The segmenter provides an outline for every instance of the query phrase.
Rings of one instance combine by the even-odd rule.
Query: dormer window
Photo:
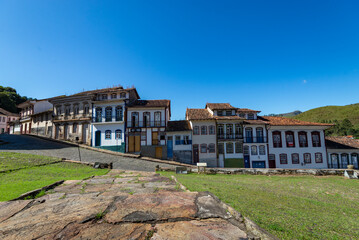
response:
[[[222,110],[218,110],[217,113],[218,116],[223,116],[223,111]]]
[[[226,116],[231,116],[232,115],[232,111],[231,110],[227,110],[226,112]]]
[[[240,112],[239,117],[244,118],[245,118],[245,114],[244,113],[241,113]]]
[[[120,93],[120,98],[126,98],[126,93],[124,92],[122,93]]]
[[[116,93],[112,93],[111,95],[111,99],[116,99],[117,98],[117,94]]]
[[[253,113],[249,113],[248,116],[248,120],[254,120],[254,114]]]
[[[107,96],[108,98],[107,94],[102,94],[101,98],[103,99],[101,100],[107,100],[108,99]]]

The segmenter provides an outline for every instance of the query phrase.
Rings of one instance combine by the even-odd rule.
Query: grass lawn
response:
[[[7,160],[7,164],[1,166],[7,166],[7,170],[11,168],[8,166],[15,166],[16,169],[20,165],[29,167],[27,168],[11,172],[0,173],[0,201],[5,201],[13,199],[24,193],[53,183],[60,180],[79,180],[95,175],[102,175],[107,173],[109,169],[95,169],[89,166],[79,164],[62,162],[41,166],[31,166],[37,164],[42,161],[51,161],[51,158],[48,158],[40,156],[25,154],[21,154],[20,158],[16,158],[17,154],[13,153],[13,157],[9,152],[6,159],[13,159],[17,164],[15,165]],[[0,156],[4,156],[1,152]],[[34,162],[30,162],[33,158]],[[2,162],[1,158],[0,162]]]
[[[255,222],[263,228],[282,239],[359,239],[359,181],[346,179],[338,176],[323,177],[307,176],[272,176],[250,175],[219,175],[177,174],[170,172],[160,172],[160,174],[169,177],[174,174],[177,179],[191,191],[210,191],[241,213]]]
[[[20,153],[6,152],[0,152],[0,171],[7,170],[22,168],[30,167],[43,164],[59,161],[61,159],[57,158],[44,156],[27,154]]]

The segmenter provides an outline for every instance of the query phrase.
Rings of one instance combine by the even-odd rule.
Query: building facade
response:
[[[53,110],[52,108],[45,111],[34,113],[31,117],[31,134],[48,137],[50,138],[52,137],[53,125],[52,118]]]
[[[262,117],[267,120],[270,125],[268,131],[269,145],[268,156],[269,166],[276,168],[297,169],[295,168],[310,169],[323,169],[328,167],[327,162],[327,157],[324,130],[332,126],[331,124],[327,124],[307,122],[283,117]]]
[[[4,109],[0,108],[0,134],[7,133],[11,133],[10,128],[10,124],[11,122],[19,120],[19,114],[9,112]]]
[[[135,88],[128,89],[118,88],[111,88],[96,92],[96,94],[92,109],[93,117],[91,126],[92,136],[92,146],[104,149],[120,152],[125,152],[125,144],[126,140],[125,135],[125,123],[126,103],[139,99],[139,96]]]
[[[171,115],[170,104],[170,100],[136,100],[129,103],[127,108],[126,127],[126,151],[132,153],[138,153],[144,156],[148,156],[163,159],[167,159],[167,150],[166,145],[165,130],[167,126],[167,122],[170,120]]]
[[[169,121],[166,129],[167,145],[167,158],[175,161],[188,164],[192,164],[192,129],[189,121],[185,120],[180,121]]]
[[[344,136],[338,137],[326,137],[326,142],[328,158],[328,168],[339,169],[347,169],[349,165],[353,165],[355,169],[359,169],[359,140],[351,138]]]

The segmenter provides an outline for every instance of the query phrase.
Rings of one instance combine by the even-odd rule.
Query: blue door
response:
[[[249,155],[245,155],[244,158],[244,162],[245,168],[250,168],[250,156]]]
[[[173,158],[173,140],[168,140],[167,143],[167,157],[171,159]]]
[[[265,168],[265,161],[254,161],[252,162],[253,168]]]

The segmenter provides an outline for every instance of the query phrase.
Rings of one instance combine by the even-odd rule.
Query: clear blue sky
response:
[[[261,110],[263,114],[288,112],[298,109],[302,111],[325,105],[342,105],[359,102],[359,1],[241,1],[237,0],[229,1],[174,1],[170,0],[158,1],[94,1],[56,0],[30,1],[0,0],[0,85],[13,87],[21,94],[31,97],[44,98],[121,84],[125,87],[135,85],[142,99],[172,99],[172,119],[183,119],[186,108],[203,108],[206,102],[229,102],[234,106]]]

